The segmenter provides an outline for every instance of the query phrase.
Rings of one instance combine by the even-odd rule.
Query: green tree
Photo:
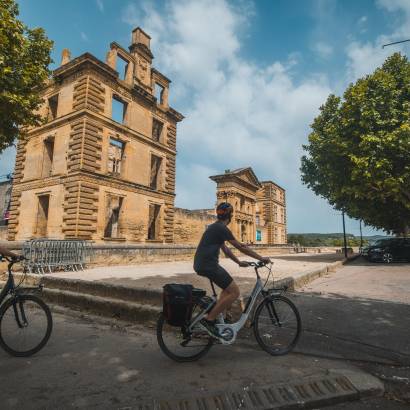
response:
[[[350,85],[346,90],[342,99],[331,94],[324,105],[320,107],[320,114],[314,119],[308,145],[302,146],[308,154],[302,157],[302,181],[317,194],[328,200],[330,204],[339,210],[343,210],[352,218],[361,219],[367,224],[394,234],[405,234],[409,232],[410,216],[410,64],[406,57],[396,53],[389,57],[382,66],[369,75]]]
[[[12,144],[19,134],[19,129],[23,126],[33,126],[41,123],[41,117],[35,113],[42,101],[37,91],[45,82],[50,74],[48,67],[51,62],[50,53],[53,44],[45,35],[44,30],[40,28],[30,29],[17,19],[19,13],[17,4],[12,0],[0,0],[0,136],[0,152]]]

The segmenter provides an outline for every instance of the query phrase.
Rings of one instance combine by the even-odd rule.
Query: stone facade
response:
[[[115,42],[111,43],[105,63],[88,53],[71,60],[69,50],[63,50],[62,65],[53,72],[52,78],[42,93],[45,102],[40,111],[47,121],[44,125],[28,130],[18,144],[13,186],[8,236],[9,240],[22,240],[38,237],[91,239],[97,241],[116,241],[173,243],[174,220],[176,129],[183,116],[168,105],[170,80],[152,67],[153,56],[150,49],[150,37],[138,27],[132,33],[132,43],[128,51]]]
[[[178,244],[183,244],[198,245],[203,233],[209,224],[211,224],[216,221],[215,213],[215,209],[186,210],[188,209],[175,208],[174,233],[174,241]]]
[[[217,204],[226,201],[232,204],[234,208],[234,213],[230,228],[237,239],[245,243],[267,244],[272,245],[287,243],[286,224],[286,209],[285,190],[278,185],[271,181],[260,182],[254,173],[251,167],[234,170],[226,170],[224,174],[209,177],[217,183]]]
[[[287,244],[287,231],[286,208],[286,203],[285,190],[278,185],[271,181],[261,181],[262,188],[257,193],[256,201],[257,201],[256,219],[257,223],[257,229],[261,229],[262,238],[261,243],[274,244]]]

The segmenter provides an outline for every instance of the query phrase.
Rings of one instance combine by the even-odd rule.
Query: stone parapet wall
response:
[[[208,225],[216,221],[215,216],[210,214],[210,210],[195,210],[193,211],[179,208],[175,208],[174,219],[174,243],[178,244],[197,245],[199,242],[203,233]]]

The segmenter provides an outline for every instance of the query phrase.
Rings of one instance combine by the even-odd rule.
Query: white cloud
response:
[[[347,68],[347,74],[350,81],[354,81],[361,77],[371,73],[384,62],[387,57],[392,53],[392,50],[382,48],[383,43],[382,37],[375,43],[369,43],[351,42],[346,49],[348,59]]]
[[[346,48],[347,58],[348,56],[347,67],[347,81],[354,81],[358,78],[371,73],[379,66],[383,63],[388,56],[395,52],[405,50],[403,45],[396,45],[383,48],[383,45],[396,41],[400,41],[410,38],[410,1],[406,0],[378,0],[377,5],[391,13],[395,13],[396,20],[395,24],[395,28],[392,32],[381,34],[372,42],[360,42],[356,40],[350,42]],[[358,23],[365,23],[367,19],[363,16]]]
[[[328,44],[324,42],[320,41],[321,42],[318,42],[312,47],[313,51],[317,53],[321,58],[325,59],[329,57],[333,54],[333,47],[332,47]]]
[[[177,206],[192,208],[213,206],[215,199],[215,183],[209,180],[209,175],[244,166],[252,166],[260,179],[273,179],[288,189],[289,218],[292,222],[292,205],[309,197],[311,202],[315,201],[315,196],[301,186],[299,169],[302,144],[306,141],[310,123],[331,91],[323,77],[306,78],[296,83],[291,74],[291,69],[299,60],[291,54],[288,61],[272,61],[271,65],[261,66],[241,57],[240,48],[243,31],[252,15],[248,8],[236,8],[224,1],[214,0],[201,0],[194,2],[177,0],[166,4],[166,13],[159,14],[150,3],[128,5],[124,13],[124,21],[134,26],[140,25],[151,35],[156,67],[173,80],[171,92],[172,103],[186,115],[178,130]]]
[[[103,13],[104,11],[104,4],[102,0],[96,0],[97,7],[100,11],[101,12]]]

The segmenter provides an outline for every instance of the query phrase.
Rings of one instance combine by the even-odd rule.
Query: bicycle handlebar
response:
[[[3,259],[7,261],[8,262],[13,264],[26,259],[25,258],[25,257],[19,255],[15,257],[11,257],[0,254],[0,262]]]
[[[266,266],[268,263],[263,262],[261,261],[257,262],[245,261],[249,266],[258,268]],[[271,263],[272,265],[272,262]]]

